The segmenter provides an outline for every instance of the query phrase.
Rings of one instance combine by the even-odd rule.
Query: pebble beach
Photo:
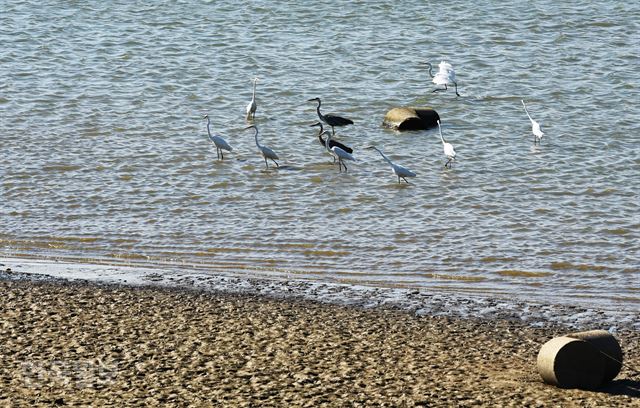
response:
[[[15,279],[16,273],[0,275],[0,340],[0,406],[125,406],[138,405],[247,407],[317,406],[398,407],[429,406],[538,406],[589,407],[640,406],[640,385],[636,369],[640,364],[640,337],[635,329],[620,327],[615,334],[623,348],[625,365],[614,382],[597,391],[559,389],[543,383],[536,369],[536,356],[542,342],[571,331],[563,324],[532,325],[519,319],[485,318],[420,314],[390,306],[364,307],[315,302],[292,296],[273,296],[149,285],[132,286],[57,279]]]

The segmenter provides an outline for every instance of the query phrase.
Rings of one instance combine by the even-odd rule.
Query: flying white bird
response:
[[[526,113],[531,123],[532,127],[532,132],[534,135],[534,144],[539,143],[540,143],[541,140],[544,134],[541,130],[540,124],[531,118],[530,114],[529,113],[523,100],[521,100],[522,103],[524,107]]]
[[[212,135],[210,131],[210,119],[208,113],[204,117],[207,121],[207,129],[209,138],[213,143],[216,147],[217,157],[219,160],[224,158],[223,154],[223,150],[232,151],[232,147],[220,136],[216,135]]]
[[[346,173],[348,169],[344,161],[345,160],[356,161],[353,155],[352,155],[337,145],[331,146],[331,134],[333,133],[327,130],[328,131],[324,131],[325,136],[326,134],[325,145],[326,149],[338,160],[339,168],[339,172],[341,172],[343,165]]]
[[[375,149],[392,168],[393,172],[398,178],[398,183],[401,183],[401,179],[408,183],[410,183],[406,179],[406,177],[415,177],[417,174],[408,169],[400,165],[394,163],[380,150],[374,146],[369,146],[373,149]]]
[[[442,134],[440,121],[438,119],[437,122],[439,129],[440,137],[442,141],[443,145],[443,149],[445,156],[447,156],[448,160],[445,164],[445,168],[447,166],[451,168],[452,163],[455,159],[456,155],[453,145],[445,141]]]
[[[439,64],[439,71],[433,76],[433,68],[431,63],[427,62],[429,69],[429,74],[432,79],[432,82],[437,85],[444,85],[444,89],[436,88],[431,92],[443,91],[447,91],[447,85],[452,83],[455,87],[456,96],[460,96],[457,89],[456,75],[452,65],[445,61],[441,61]]]
[[[258,129],[256,125],[252,125],[245,128],[248,129],[253,128],[255,131],[255,141],[256,145],[260,151],[260,153],[264,159],[267,169],[269,168],[267,159],[271,160],[275,163],[278,168],[279,164],[275,161],[279,159],[277,154],[273,150],[268,147],[261,145],[258,140]]]
[[[256,100],[256,84],[258,80],[257,76],[252,80],[253,82],[253,93],[251,101],[249,103],[246,108],[246,120],[254,120],[257,107]]]

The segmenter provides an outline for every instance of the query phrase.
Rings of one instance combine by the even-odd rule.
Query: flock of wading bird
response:
[[[331,114],[321,114],[321,101],[320,97],[307,100],[317,102],[317,115],[321,121],[310,125],[319,127],[318,136],[319,143],[333,156],[334,162],[338,162],[339,172],[348,170],[345,161],[355,161],[352,148],[331,138],[335,135],[335,128],[355,124],[351,119]],[[441,60],[438,71],[434,76],[432,64],[428,63],[429,73],[433,83],[444,87],[435,89],[431,92],[446,91],[449,84],[454,84],[456,96],[460,96],[458,92],[455,71],[450,63]],[[245,129],[254,129],[254,136],[256,145],[265,162],[265,166],[269,169],[269,160],[279,167],[278,161],[279,157],[273,149],[260,144],[258,137],[259,132],[257,127],[254,123]],[[220,135],[211,135],[210,126],[210,119],[207,113],[204,117],[207,121],[207,130],[209,138],[215,146],[218,160],[224,160],[224,151],[232,152],[232,148]],[[402,180],[408,183],[406,178],[417,176],[414,172],[391,161],[381,150],[374,146],[368,146],[367,148],[376,150],[391,167],[400,184]],[[451,168],[452,164],[456,157],[456,153],[452,144],[447,142],[443,137],[440,123],[437,119],[440,137],[443,145],[443,152],[447,159],[444,168]],[[255,118],[255,113],[257,109],[256,96],[256,85],[258,78],[252,79],[253,85],[253,91],[252,98],[246,108],[246,120],[252,122]],[[531,117],[522,99],[523,107],[531,123],[534,137],[534,144],[540,143],[543,133],[538,122]],[[324,130],[323,123],[331,127],[331,131]]]

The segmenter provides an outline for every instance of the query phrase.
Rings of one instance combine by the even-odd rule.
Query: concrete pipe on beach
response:
[[[437,112],[431,108],[427,107],[396,107],[387,112],[383,121],[383,126],[397,130],[425,130],[437,126],[437,122],[440,118]]]
[[[594,330],[590,331],[580,332],[568,334],[567,337],[579,339],[584,341],[590,344],[598,350],[603,355],[605,363],[603,383],[606,383],[612,380],[618,375],[622,368],[623,354],[619,343],[613,335],[607,331],[603,330]]]
[[[537,365],[539,373],[546,383],[562,388],[575,388],[593,390],[602,386],[616,377],[622,367],[622,352],[617,341],[610,333],[600,330],[587,332],[573,333],[569,335],[552,339],[542,346],[537,357]]]

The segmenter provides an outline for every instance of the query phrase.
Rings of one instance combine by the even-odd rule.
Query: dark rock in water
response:
[[[403,130],[425,130],[437,126],[437,120],[439,120],[439,116],[437,112],[431,108],[427,107],[396,107],[387,112],[383,122],[383,126],[402,131]]]

